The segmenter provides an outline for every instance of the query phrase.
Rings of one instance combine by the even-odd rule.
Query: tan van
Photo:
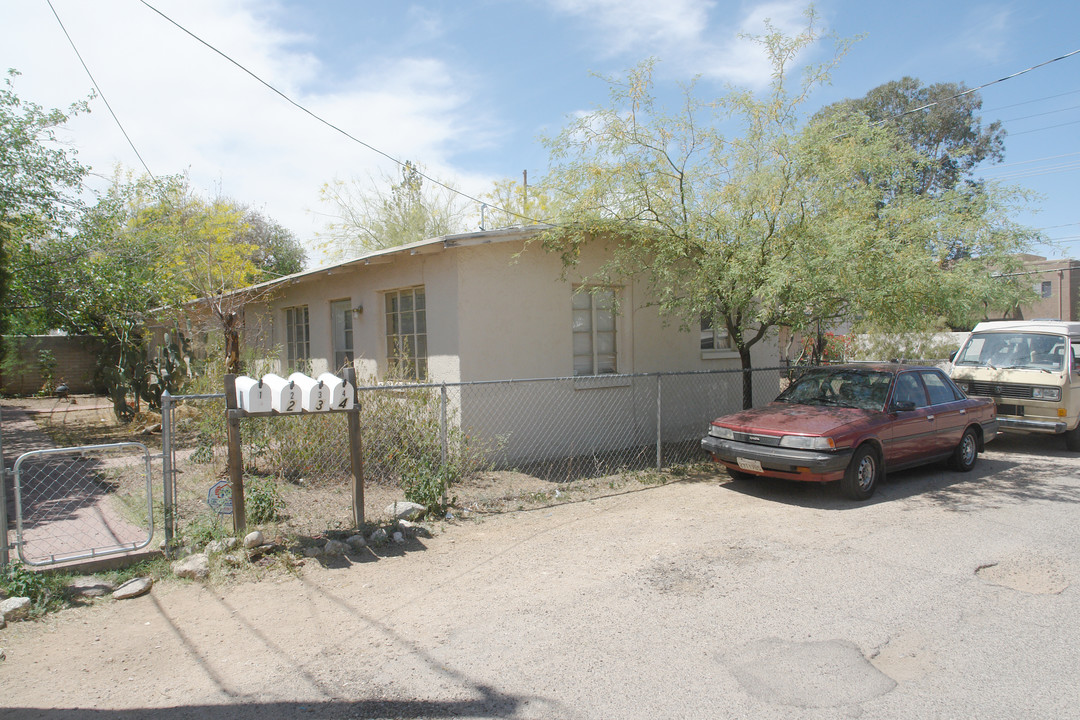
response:
[[[1064,435],[1069,450],[1080,451],[1080,322],[1042,321],[994,321],[978,323],[953,360],[952,378],[967,395],[992,398],[997,406],[999,429],[1005,432],[1028,432]]]

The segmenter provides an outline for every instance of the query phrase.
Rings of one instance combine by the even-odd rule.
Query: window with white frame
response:
[[[714,325],[713,319],[707,315],[702,315],[701,320],[700,342],[701,350],[704,351],[716,350],[721,351],[728,351],[732,349],[730,337],[727,328],[719,325]]]
[[[575,376],[584,376],[617,373],[615,294],[614,288],[594,288],[582,287],[575,290],[572,303],[573,371]]]
[[[353,342],[353,315],[351,299],[334,301],[330,303],[332,344],[334,363],[333,371],[338,371],[354,361]]]
[[[286,351],[288,370],[298,370],[310,357],[310,346],[309,315],[307,305],[285,308]]]
[[[426,302],[424,286],[390,291],[385,294],[386,345],[388,373],[415,380],[426,380],[428,375],[428,364],[426,318]]]

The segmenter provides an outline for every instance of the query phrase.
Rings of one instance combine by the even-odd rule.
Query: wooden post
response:
[[[352,505],[353,521],[355,528],[360,529],[364,522],[365,517],[364,504],[364,488],[362,442],[360,427],[360,406],[358,394],[356,390],[356,376],[355,369],[350,365],[343,369],[343,378],[350,386],[354,395],[353,409],[348,412],[348,424],[350,455],[352,472],[351,488],[352,492]]]
[[[246,520],[243,479],[243,465],[241,443],[240,420],[243,413],[238,407],[235,384],[236,376],[228,373],[225,377],[225,389],[228,451],[227,468],[231,486],[234,534],[239,537],[246,528]]]

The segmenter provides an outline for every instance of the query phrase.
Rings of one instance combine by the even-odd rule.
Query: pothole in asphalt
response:
[[[976,576],[988,583],[1032,594],[1059,594],[1069,586],[1068,574],[1062,562],[1052,558],[1029,556],[1010,558],[978,567],[975,572]]]
[[[834,707],[862,702],[883,695],[896,687],[896,682],[872,665],[855,644],[841,640],[810,642],[794,642],[771,638],[750,643],[734,656],[729,657],[732,672],[747,693],[764,701],[801,707]]]

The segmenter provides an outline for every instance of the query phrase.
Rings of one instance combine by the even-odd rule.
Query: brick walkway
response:
[[[99,457],[97,453],[66,453],[28,458],[20,466],[22,492],[23,544],[21,555],[15,548],[10,553],[10,560],[24,559],[31,563],[52,561],[58,563],[86,553],[98,553],[133,547],[146,539],[146,528],[134,525],[119,513],[114,495],[124,486],[115,479],[119,475],[138,475],[145,481],[142,462],[130,463],[139,457],[133,452],[125,451],[119,463],[115,457]],[[55,448],[54,444],[22,408],[6,405],[0,409],[0,437],[5,468],[12,469],[20,456],[28,452]],[[5,484],[9,525],[9,543],[16,541],[16,515],[14,479],[10,478]],[[140,492],[145,505],[145,493],[135,484],[136,492]]]

